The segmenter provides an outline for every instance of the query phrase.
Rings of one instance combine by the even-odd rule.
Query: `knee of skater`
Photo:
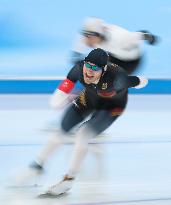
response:
[[[61,129],[64,134],[68,134],[68,133],[70,130],[68,127],[63,124],[61,124]]]
[[[67,125],[63,120],[61,123],[61,129],[66,135],[70,130],[71,128],[68,126]]]

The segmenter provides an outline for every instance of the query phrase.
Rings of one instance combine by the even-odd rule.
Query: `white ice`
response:
[[[91,147],[90,151],[83,164],[73,189],[66,195],[56,198],[38,198],[37,195],[43,186],[58,181],[65,172],[69,161],[69,157],[73,147],[72,143],[66,144],[57,152],[47,164],[45,176],[37,183],[42,186],[13,189],[7,188],[6,184],[10,183],[9,177],[12,173],[25,167],[35,156],[46,141],[49,134],[47,129],[53,122],[53,128],[58,129],[62,112],[57,112],[50,109],[48,103],[49,95],[0,95],[0,122],[1,126],[0,135],[0,204],[5,205],[90,205],[116,204],[133,205],[139,204],[144,205],[171,205],[171,130],[170,121],[171,115],[171,95],[130,95],[128,105],[124,114],[102,135],[97,139]],[[96,152],[92,150],[96,148]]]

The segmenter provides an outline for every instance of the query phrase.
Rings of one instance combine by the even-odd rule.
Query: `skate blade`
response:
[[[68,195],[68,193],[64,192],[65,193],[55,194],[48,192],[43,192],[39,194],[38,193],[38,198],[58,198]]]

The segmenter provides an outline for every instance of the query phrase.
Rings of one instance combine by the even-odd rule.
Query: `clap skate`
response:
[[[21,187],[34,186],[38,186],[37,183],[37,179],[42,175],[44,171],[43,166],[42,166],[36,162],[34,160],[34,162],[30,164],[30,165],[27,169],[22,171],[23,172],[19,175],[14,177],[12,181],[13,181],[11,187]]]
[[[40,194],[40,196],[46,195],[49,196],[58,196],[66,193],[67,192],[71,189],[73,185],[74,179],[73,177],[69,177],[68,175],[65,175],[63,179],[63,180],[56,184],[48,188],[47,190]]]

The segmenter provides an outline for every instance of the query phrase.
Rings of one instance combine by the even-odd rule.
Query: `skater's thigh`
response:
[[[61,126],[61,127],[63,130],[63,131],[67,132],[71,130],[74,127],[83,121],[91,112],[91,110],[89,109],[81,109],[74,104],[72,104],[66,111],[62,119]]]
[[[123,110],[122,108],[116,113],[115,111],[115,114],[108,110],[101,110],[97,111],[93,114],[91,119],[88,121],[87,122],[87,127],[88,127],[97,135],[99,134],[111,126],[114,121],[122,114]]]

